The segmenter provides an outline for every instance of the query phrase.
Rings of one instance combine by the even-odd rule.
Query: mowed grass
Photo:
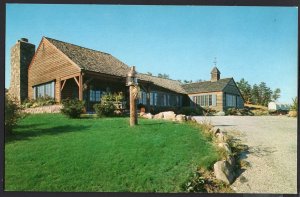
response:
[[[60,114],[41,114],[39,115],[31,115],[20,121],[15,131],[15,135],[7,139],[5,146],[5,191],[75,191],[148,192],[181,192],[181,186],[198,167],[208,168],[220,157],[213,146],[201,133],[198,129],[190,124],[183,124],[158,120],[151,120],[139,119],[139,125],[135,127],[129,127],[129,118],[77,119],[69,119]]]

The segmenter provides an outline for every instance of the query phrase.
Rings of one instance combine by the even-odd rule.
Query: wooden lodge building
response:
[[[36,51],[35,50],[35,45],[29,43],[27,39],[23,38],[14,45],[11,50],[11,82],[9,92],[13,97],[22,102],[26,99],[36,99],[40,97],[49,96],[53,98],[59,103],[64,99],[69,98],[77,98],[85,101],[87,110],[92,110],[92,105],[100,101],[102,95],[108,93],[123,92],[127,101],[129,97],[129,91],[126,85],[126,76],[130,69],[126,64],[109,54],[60,41],[51,38],[43,37]],[[210,107],[218,111],[222,111],[229,107],[243,108],[244,101],[238,88],[233,78],[220,79],[220,72],[215,66],[211,73],[211,80],[203,82],[183,84],[175,80],[161,78],[140,73],[137,74],[138,82],[141,92],[141,96],[138,102],[144,104],[148,110],[152,107],[177,107],[188,106],[193,107],[197,106]]]

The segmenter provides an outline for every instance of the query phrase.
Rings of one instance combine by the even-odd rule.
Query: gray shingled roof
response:
[[[45,37],[48,41],[52,43],[55,47],[61,51],[76,64],[81,68],[88,71],[96,72],[115,76],[126,77],[126,76],[130,69],[127,65],[111,55],[110,54],[94,50],[68,43],[51,38]],[[156,85],[170,90],[176,92],[184,94],[191,93],[195,93],[217,91],[221,91],[228,83],[232,78],[221,79],[215,82],[208,81],[204,82],[195,83],[187,84],[182,84],[178,81],[174,80],[161,78],[140,73],[136,74],[138,79],[152,83]]]
[[[148,75],[139,73],[137,76],[138,79],[151,82],[156,85],[173,91],[179,93],[186,94],[186,92],[182,86],[180,85],[182,85],[179,81],[175,80],[167,79],[162,78]]]
[[[225,78],[214,82],[208,81],[193,83],[187,84],[183,84],[182,86],[183,88],[188,94],[193,93],[200,93],[209,92],[222,91],[230,81],[233,78]]]
[[[52,43],[55,47],[61,51],[75,63],[81,68],[85,70],[90,71],[112,75],[117,76],[126,77],[126,76],[130,69],[127,65],[111,55],[110,54],[94,50],[72,44],[46,37],[45,37],[48,41]],[[178,81],[167,79],[160,78],[139,73],[137,74],[137,78],[144,81],[150,82],[156,85],[170,90],[176,92],[181,93],[185,93],[184,89],[181,87],[181,83]]]
[[[90,71],[107,74],[116,76],[120,76],[125,77],[129,70],[128,66],[111,55],[110,54],[94,50],[83,47],[68,43],[57,40],[51,38],[45,37],[48,41],[52,43],[55,47],[61,51],[69,58],[81,68],[85,70]]]

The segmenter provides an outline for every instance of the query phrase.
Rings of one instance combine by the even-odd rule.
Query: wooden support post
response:
[[[58,85],[57,88],[58,86],[58,92],[57,90],[58,93],[56,101],[59,103],[61,103],[61,82],[60,77],[57,81]]]
[[[83,80],[82,73],[80,73],[79,78],[79,85],[78,83],[79,87],[79,100],[82,101],[83,99]]]

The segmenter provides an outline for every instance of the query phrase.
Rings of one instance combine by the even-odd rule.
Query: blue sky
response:
[[[22,37],[28,38],[31,43],[38,45],[42,37],[45,36],[101,51],[109,53],[130,66],[135,64],[138,72],[150,72],[154,74],[163,73],[169,74],[172,79],[203,80],[209,80],[214,58],[217,57],[217,66],[221,72],[221,78],[232,77],[237,81],[244,77],[251,84],[265,82],[273,89],[280,88],[282,93],[279,101],[290,103],[292,98],[297,95],[297,17],[298,9],[286,7],[237,7],[215,6],[136,6],[114,5],[44,5],[22,4],[7,4],[6,11],[6,73],[5,87],[9,87],[10,79],[10,48]]]

